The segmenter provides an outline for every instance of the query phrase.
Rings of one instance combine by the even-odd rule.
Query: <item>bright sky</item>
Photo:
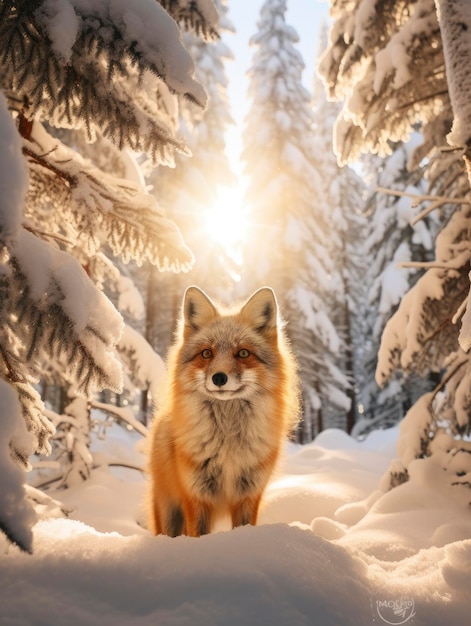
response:
[[[227,64],[226,69],[230,83],[229,88],[229,96],[234,105],[233,116],[239,118],[240,114],[237,104],[241,102],[244,109],[247,105],[247,81],[245,75],[251,65],[254,50],[249,47],[249,38],[257,32],[257,22],[259,18],[260,9],[263,4],[263,0],[230,0],[228,14],[236,30],[235,35],[227,34],[223,38],[234,54],[235,60]],[[310,91],[316,58],[318,43],[318,32],[323,20],[328,21],[329,7],[327,0],[287,0],[288,9],[286,15],[286,22],[295,29],[298,34],[300,41],[297,47],[303,58],[306,68],[303,73],[303,82]]]
[[[239,156],[242,145],[242,134],[249,103],[247,96],[248,82],[246,74],[251,66],[254,50],[249,47],[249,39],[258,31],[257,24],[263,0],[229,0],[229,16],[236,30],[236,34],[224,33],[223,38],[233,54],[234,60],[226,63],[226,71],[229,82],[228,94],[231,105],[231,114],[237,124],[227,133],[227,150],[234,172],[241,176],[241,167]],[[286,14],[286,22],[295,29],[300,39],[297,48],[301,54],[306,67],[303,73],[303,81],[306,88],[311,92],[318,50],[318,33],[323,20],[328,21],[329,7],[327,0],[288,0],[288,10]],[[224,244],[232,256],[235,244],[243,237],[246,218],[243,202],[244,190],[243,178],[240,177],[240,185],[235,188],[221,191],[219,201],[215,207],[209,208],[207,218],[208,230],[213,238]]]
[[[226,63],[226,70],[229,81],[229,88],[228,93],[232,108],[231,113],[236,122],[237,127],[229,133],[228,140],[233,161],[237,161],[236,155],[240,152],[241,133],[245,116],[249,105],[247,94],[248,84],[246,74],[251,65],[254,51],[249,45],[249,39],[258,31],[257,24],[263,0],[230,0],[228,14],[236,30],[235,34],[225,33],[224,39],[234,55],[234,61]],[[297,47],[303,58],[306,68],[303,73],[304,86],[311,91],[312,79],[314,73],[318,46],[318,33],[323,20],[328,21],[329,15],[329,4],[327,0],[288,0],[288,9],[286,15],[286,22],[296,30],[300,39]]]

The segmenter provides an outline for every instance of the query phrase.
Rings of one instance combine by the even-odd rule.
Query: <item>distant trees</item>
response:
[[[367,227],[364,236],[364,254],[369,261],[364,274],[367,301],[364,309],[362,362],[365,374],[360,394],[362,409],[361,418],[355,426],[355,434],[366,433],[370,428],[387,427],[399,422],[411,406],[431,385],[416,375],[404,376],[399,372],[380,389],[375,380],[375,376],[381,339],[386,323],[396,311],[403,296],[420,276],[419,268],[410,265],[411,261],[426,262],[433,259],[433,244],[438,225],[433,213],[414,223],[418,210],[411,207],[411,197],[392,194],[396,191],[419,197],[426,193],[426,182],[423,177],[423,168],[408,171],[408,162],[414,151],[421,143],[420,133],[415,133],[408,142],[391,145],[392,155],[383,158],[373,155],[362,160],[363,174],[369,186],[365,208]]]
[[[460,435],[471,432],[470,359],[470,319],[468,303],[470,287],[468,274],[471,255],[469,243],[470,211],[470,190],[465,167],[469,164],[470,102],[467,86],[471,71],[469,38],[466,34],[471,28],[469,12],[463,5],[445,0],[388,2],[371,3],[366,11],[363,3],[332,5],[331,15],[335,21],[330,34],[330,45],[321,62],[321,70],[331,96],[345,101],[336,125],[336,150],[343,161],[356,159],[360,153],[368,151],[385,155],[389,152],[389,141],[405,141],[419,122],[424,139],[411,161],[414,168],[426,156],[429,162],[427,174],[434,197],[430,199],[429,210],[440,209],[441,228],[435,242],[435,260],[419,265],[426,271],[402,299],[397,312],[387,324],[382,340],[377,371],[377,381],[383,385],[396,369],[423,375],[433,372],[443,375],[441,382],[434,391],[422,397],[409,412],[402,430],[403,438],[400,444],[401,458],[391,473],[391,484],[407,479],[409,462],[416,458],[433,454],[437,463],[449,472],[451,484],[469,486],[469,468],[464,459],[470,455],[458,454]],[[440,422],[447,424],[449,435],[442,436]],[[446,144],[447,140],[457,149],[449,153]]]
[[[270,0],[263,3],[257,25],[258,31],[249,41],[255,49],[249,75],[249,96],[251,103],[244,130],[244,149],[242,155],[248,180],[247,200],[251,208],[251,220],[253,224],[252,242],[256,245],[247,246],[245,252],[247,263],[252,269],[252,280],[261,281],[270,273],[270,278],[277,282],[276,287],[285,290],[287,285],[292,283],[290,273],[296,266],[297,257],[294,250],[286,254],[286,240],[297,245],[299,232],[299,222],[295,217],[306,214],[306,205],[311,207],[315,197],[319,196],[320,180],[312,161],[313,151],[310,133],[312,122],[312,113],[310,107],[310,95],[301,83],[301,74],[304,64],[294,45],[298,40],[297,32],[285,22],[286,0]]]
[[[53,429],[34,384],[44,372],[85,396],[105,387],[120,390],[122,382],[121,366],[114,350],[122,332],[122,319],[101,289],[118,276],[106,253],[140,262],[149,259],[161,269],[179,271],[190,266],[193,259],[174,223],[166,218],[156,201],[138,184],[108,173],[84,158],[55,129],[71,127],[83,134],[89,142],[107,140],[112,150],[128,148],[147,153],[154,163],[173,164],[175,152],[188,152],[184,140],[176,135],[177,95],[203,107],[207,99],[203,87],[193,78],[194,64],[181,43],[179,28],[159,3],[135,2],[125,8],[110,2],[84,3],[11,0],[0,5],[0,140],[2,147],[0,226],[1,260],[0,399],[0,463],[2,467],[2,488],[0,496],[0,528],[24,550],[31,550],[33,513],[25,501],[21,485],[24,478],[18,465],[25,467],[32,451],[47,451]],[[196,1],[189,7],[169,2],[169,9],[204,34],[217,30],[217,13],[211,2]]]
[[[366,283],[364,279],[367,263],[364,247],[365,232],[367,223],[364,214],[364,183],[358,174],[349,167],[340,167],[333,150],[333,132],[335,120],[339,110],[339,104],[327,100],[324,86],[316,73],[313,82],[312,110],[313,114],[312,138],[317,169],[323,185],[322,202],[316,205],[316,213],[322,212],[328,225],[327,251],[331,259],[331,284],[325,296],[330,316],[340,340],[340,351],[335,362],[343,375],[337,383],[338,392],[347,396],[349,402],[337,406],[333,403],[327,404],[323,427],[336,427],[351,431],[358,417],[359,393],[363,379],[360,353],[363,346],[362,329]],[[319,58],[327,44],[327,31],[324,25],[320,32],[318,52]]]
[[[353,183],[348,194],[341,191],[342,183],[334,190],[333,178],[339,172],[334,163],[328,127],[317,126],[310,95],[302,85],[301,75],[304,64],[294,45],[298,40],[296,32],[285,22],[286,0],[267,0],[261,7],[258,31],[250,40],[255,49],[250,75],[249,94],[252,101],[246,122],[243,157],[248,180],[247,201],[251,208],[252,232],[245,250],[250,286],[247,291],[266,282],[275,287],[288,323],[287,330],[299,361],[303,392],[303,422],[296,436],[301,441],[310,441],[319,431],[328,426],[346,427],[346,415],[352,402],[347,393],[352,379],[346,365],[344,336],[338,332],[341,325],[343,334],[345,321],[338,311],[339,306],[345,309],[345,288],[338,257],[341,253],[342,201],[349,197],[350,202],[355,202],[357,186]],[[324,179],[330,153],[335,173],[328,172],[328,183]]]

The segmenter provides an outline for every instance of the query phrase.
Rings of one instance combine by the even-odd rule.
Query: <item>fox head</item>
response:
[[[219,307],[198,287],[192,286],[185,293],[182,309],[181,330],[182,340],[177,375],[187,391],[195,391],[213,400],[248,399],[254,395],[273,390],[277,382],[278,346],[278,333],[280,324],[278,307],[275,295],[271,288],[265,287],[258,290],[239,308],[234,310],[224,310]]]

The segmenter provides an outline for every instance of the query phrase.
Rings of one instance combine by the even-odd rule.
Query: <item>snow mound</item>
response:
[[[284,464],[268,490],[259,526],[212,534],[198,539],[151,537],[137,522],[146,484],[139,472],[103,467],[88,481],[61,494],[75,519],[43,519],[34,528],[34,554],[30,557],[3,541],[5,556],[0,562],[1,624],[53,624],[57,626],[156,626],[258,625],[283,626],[352,626],[387,623],[412,623],[416,626],[460,625],[468,623],[471,573],[471,517],[468,509],[448,495],[437,467],[428,468],[429,459],[413,463],[410,481],[385,494],[379,488],[381,477],[393,457],[397,429],[372,434],[361,444],[339,431],[328,431],[307,447],[288,445]],[[122,455],[142,462],[134,433]],[[110,452],[115,458],[124,440],[111,437]],[[99,441],[98,452],[105,456],[106,441]]]

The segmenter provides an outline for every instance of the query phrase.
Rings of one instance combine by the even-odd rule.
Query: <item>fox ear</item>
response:
[[[263,287],[255,292],[241,309],[240,315],[244,322],[248,324],[258,332],[263,333],[275,330],[277,326],[278,318],[278,306],[274,291],[268,287]]]
[[[189,331],[193,332],[198,330],[203,326],[218,316],[216,308],[208,296],[199,288],[195,286],[190,286],[185,293],[183,303],[183,320],[185,331]]]

